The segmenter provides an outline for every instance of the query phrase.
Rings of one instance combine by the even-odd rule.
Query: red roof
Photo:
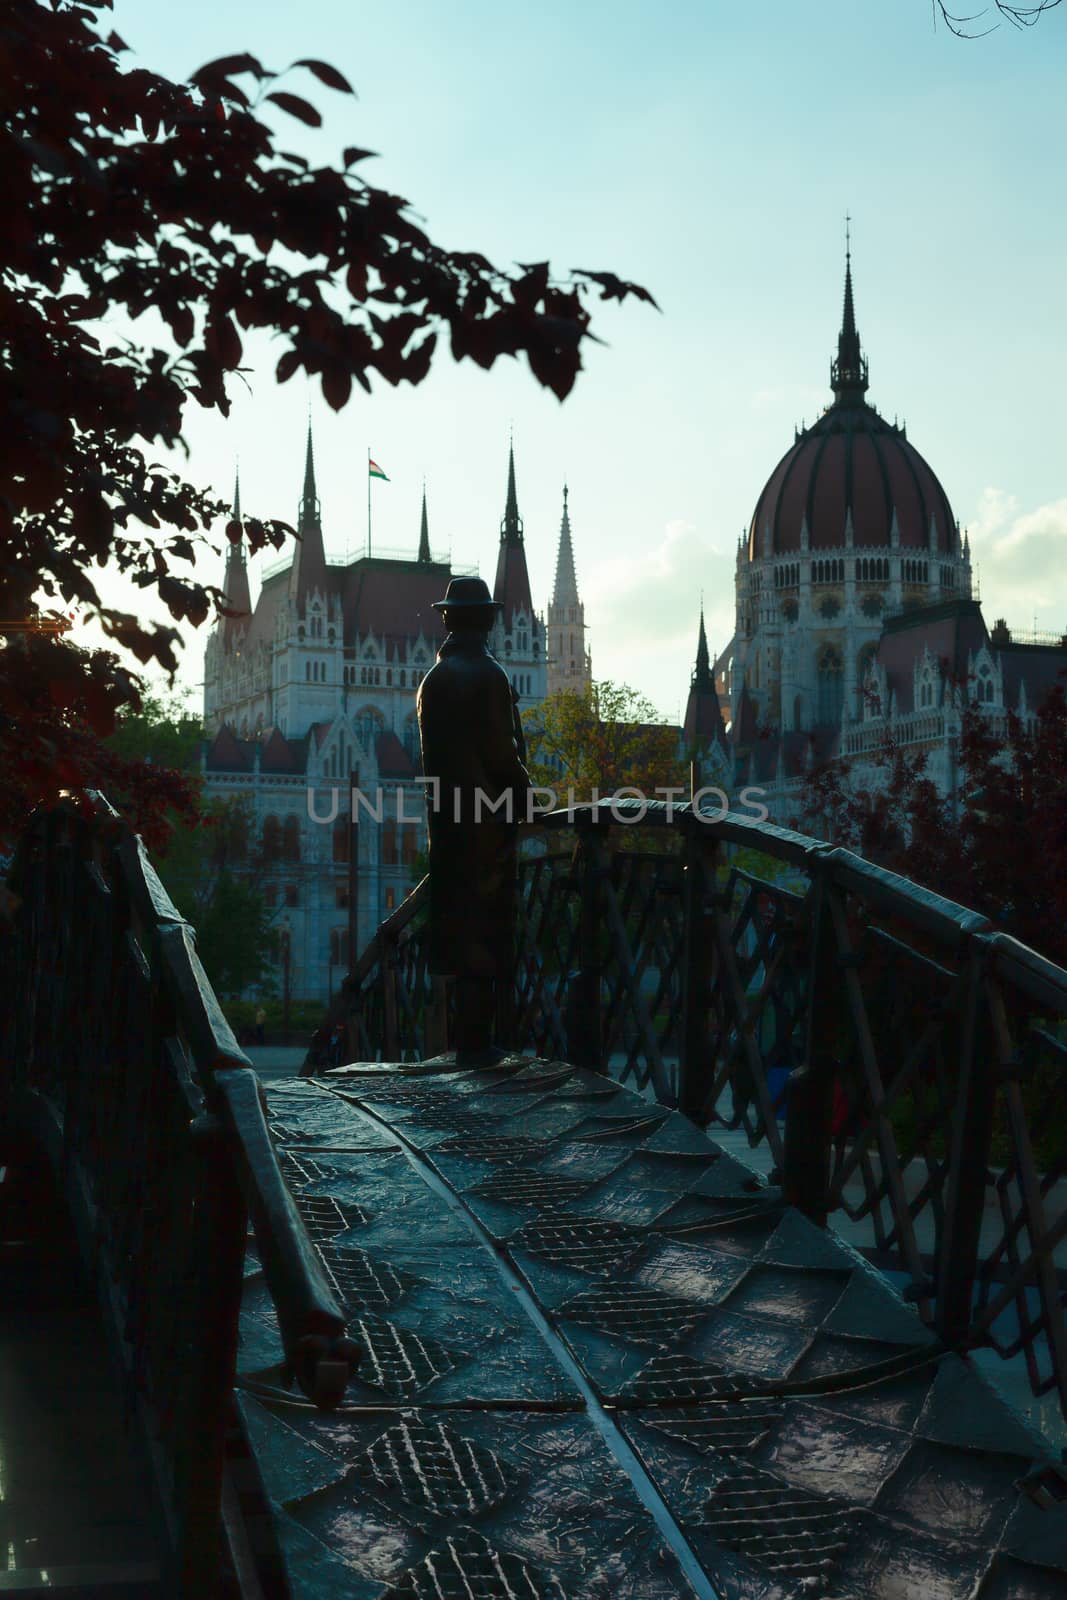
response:
[[[231,727],[224,724],[219,729],[207,749],[205,760],[207,771],[251,771],[253,764],[253,746],[247,741],[239,740]]]
[[[334,568],[341,582],[335,586],[342,596],[344,637],[347,642],[357,633],[362,636],[372,633],[392,648],[423,633],[432,643],[442,640],[445,631],[438,612],[433,609],[433,602],[443,599],[451,573],[447,565],[369,557],[360,559],[342,573]]]
[[[889,689],[893,693],[897,712],[903,714],[914,710],[914,667],[925,651],[944,664],[950,677],[960,682],[966,682],[969,656],[988,644],[988,636],[978,602],[973,600],[954,600],[904,613],[886,621],[878,646],[877,659],[886,671]]]
[[[771,555],[799,552],[801,545],[801,526],[806,516],[811,550],[844,546],[847,513],[851,508],[856,548],[889,547],[894,511],[898,521],[901,548],[928,549],[931,517],[936,529],[936,547],[939,554],[956,554],[958,540],[955,521],[944,491],[932,469],[906,438],[903,430],[888,422],[867,404],[838,404],[830,407],[813,427],[802,433],[776,466],[757,502],[749,529],[749,559],[762,559],[765,526],[771,527]]]
[[[501,541],[493,593],[494,599],[502,603],[504,622],[507,627],[516,611],[522,610],[530,617],[533,613],[533,608],[524,545],[519,541],[506,539]]]
[[[388,731],[379,735],[376,741],[376,753],[378,765],[379,777],[384,779],[395,778],[403,779],[417,776],[419,769],[395,733]]]
[[[683,736],[686,749],[704,748],[713,743],[725,744],[725,725],[717,695],[713,691],[690,689],[683,726]]]

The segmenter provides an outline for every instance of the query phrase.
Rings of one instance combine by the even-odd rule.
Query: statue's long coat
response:
[[[490,653],[485,635],[472,629],[449,633],[417,695],[424,776],[438,779],[435,809],[433,786],[428,786],[429,825],[430,933],[429,968],[433,974],[469,977],[498,977],[507,974],[512,960],[516,906],[516,830],[518,818],[524,817],[530,780],[524,764],[525,748],[515,697],[506,672]],[[477,792],[495,802],[510,789],[512,797],[512,820],[483,808],[476,820]]]

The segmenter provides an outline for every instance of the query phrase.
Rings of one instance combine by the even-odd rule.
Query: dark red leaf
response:
[[[350,166],[363,160],[375,157],[378,153],[356,147],[346,147],[343,152],[343,163],[346,169]]]
[[[333,367],[323,373],[322,386],[324,398],[335,411],[342,409],[349,399],[351,392],[351,375],[345,368]]]
[[[311,127],[321,127],[322,121],[320,113],[306,101],[285,91],[278,91],[266,95],[266,100],[275,103],[282,109]]]
[[[106,43],[110,49],[117,53],[126,52],[129,48],[116,32],[112,31],[106,39]]]
[[[279,360],[276,369],[276,378],[279,383],[285,383],[297,371],[301,364],[301,358],[296,351],[291,350],[284,352]]]
[[[346,284],[349,292],[355,300],[361,302],[365,300],[368,292],[368,270],[366,262],[354,262],[349,265],[346,275]]]
[[[325,85],[337,91],[350,94],[356,93],[346,78],[335,68],[329,64],[318,60],[305,58],[294,63],[295,66],[302,66],[310,71]]]
[[[204,65],[194,73],[189,81],[198,87],[211,87],[220,80],[236,73],[251,72],[260,79],[267,75],[258,59],[247,53],[218,58]]]

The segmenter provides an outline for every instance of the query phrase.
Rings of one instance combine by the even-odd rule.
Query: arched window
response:
[[[832,726],[840,721],[843,702],[843,669],[840,653],[834,646],[826,645],[820,652],[817,664],[817,704],[819,725]]]
[[[406,717],[403,728],[402,742],[406,751],[413,761],[417,763],[420,759],[421,751],[417,715],[413,712]]]
[[[282,845],[282,833],[280,821],[276,816],[271,815],[264,820],[263,829],[263,852],[265,860],[268,864],[279,859],[281,855]]]
[[[283,836],[283,850],[284,858],[289,861],[300,861],[300,825],[299,818],[295,816],[286,817],[282,832]]]
[[[349,862],[350,838],[350,818],[346,815],[340,815],[334,820],[332,839],[332,858],[335,863],[345,863]]]
[[[868,683],[868,676],[872,670],[878,647],[872,642],[865,646],[859,653],[857,660],[857,682],[858,712],[861,717],[878,715],[878,710],[870,693],[873,685]]]
[[[345,927],[331,930],[330,938],[330,962],[331,966],[348,967],[348,931]]]
[[[357,736],[366,750],[371,746],[384,725],[384,719],[382,715],[375,707],[365,707],[355,717],[355,728]]]
[[[994,683],[988,663],[983,663],[979,670],[977,682],[977,699],[983,703],[992,703],[994,696]]]

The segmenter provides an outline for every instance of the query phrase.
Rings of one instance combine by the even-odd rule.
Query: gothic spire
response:
[[[304,482],[300,503],[297,527],[299,536],[289,577],[289,598],[301,608],[305,605],[308,593],[315,589],[326,595],[326,564],[320,514],[321,508],[316,489],[311,423],[309,417],[306,449]]]
[[[683,736],[686,748],[693,752],[705,751],[713,744],[725,747],[726,741],[725,725],[715,685],[708,647],[704,618],[703,603],[701,599],[697,654],[683,724]]]
[[[552,599],[554,605],[573,606],[579,603],[568,509],[568,488],[565,483],[563,491],[563,510],[561,522],[554,587]]]
[[[320,503],[317,496],[316,489],[311,422],[309,417],[308,423],[304,480],[298,524],[302,532],[305,524],[318,523],[320,512]]]
[[[701,602],[697,653],[695,669],[692,680],[692,687],[699,692],[708,692],[713,686],[703,608]]]
[[[242,528],[236,540],[229,543],[223,585],[227,607],[240,615],[223,619],[223,640],[227,648],[231,648],[238,628],[245,625],[244,620],[252,611]],[[235,476],[235,484],[231,522],[241,523],[239,476]]]
[[[831,367],[831,384],[839,404],[862,405],[868,385],[868,363],[862,352],[855,316],[851,270],[850,239],[846,230],[846,266],[842,323],[839,335],[837,356]]]
[[[505,512],[501,525],[501,543],[523,544],[523,522],[518,512],[513,444],[509,441],[509,460],[507,494]]]
[[[533,611],[523,537],[523,523],[518,511],[516,489],[513,445],[509,444],[508,486],[505,513],[502,523],[496,575],[493,596],[503,607],[502,620],[505,631],[511,628],[513,615],[519,612],[532,619]]]
[[[432,559],[429,541],[426,493],[424,482],[423,486],[419,548],[417,560],[421,563],[430,563]]]

